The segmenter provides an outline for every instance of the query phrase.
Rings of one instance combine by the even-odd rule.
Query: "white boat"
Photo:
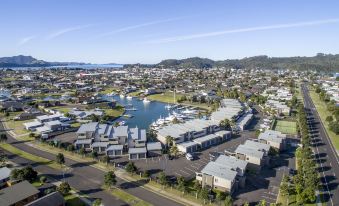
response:
[[[195,114],[198,112],[194,110],[185,109],[187,110],[182,111],[183,114],[187,114],[187,115],[191,114]]]
[[[121,126],[125,125],[127,123],[124,121],[120,121],[119,124]]]
[[[173,107],[169,104],[167,104],[165,107],[165,109],[169,110]]]
[[[125,98],[125,95],[124,94],[120,94],[120,98]]]
[[[149,103],[152,102],[145,97],[143,100],[144,103]]]
[[[126,98],[129,100],[130,100],[134,97],[128,95]]]

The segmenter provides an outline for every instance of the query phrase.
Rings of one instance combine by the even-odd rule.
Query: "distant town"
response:
[[[62,65],[53,67],[15,68],[5,67],[0,70],[1,149],[0,188],[0,205],[141,205],[339,205],[338,184],[339,118],[339,73],[326,71],[282,69],[240,68],[217,66],[210,68],[200,68],[132,65],[124,66],[84,66],[66,67]]]

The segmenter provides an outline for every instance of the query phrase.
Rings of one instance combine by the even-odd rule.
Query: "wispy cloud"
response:
[[[29,36],[25,37],[19,40],[20,41],[16,44],[19,46],[21,46],[25,44],[35,38],[37,36]]]
[[[243,28],[239,29],[227,30],[212,32],[205,33],[201,33],[189,35],[178,36],[147,41],[142,43],[149,43],[153,44],[162,43],[174,42],[188,40],[201,38],[208,37],[218,36],[235,33],[256,32],[254,31],[272,30],[276,29],[293,28],[300,27],[313,26],[326,24],[339,23],[339,19],[325,19],[327,20],[310,21],[306,22],[302,22],[285,24],[281,24],[265,26],[253,27]]]
[[[115,30],[98,35],[97,38],[109,36],[122,32],[128,31],[132,30],[149,26],[154,25],[160,24],[163,23],[175,21],[185,18],[186,17],[176,17],[178,18],[173,18],[161,20],[148,22],[140,24],[133,25],[125,27],[120,28]]]
[[[90,24],[86,25],[82,25],[71,27],[65,28],[54,32],[50,34],[46,37],[46,40],[51,40],[67,33],[68,33],[80,30],[85,29],[89,27],[93,26],[93,24]]]

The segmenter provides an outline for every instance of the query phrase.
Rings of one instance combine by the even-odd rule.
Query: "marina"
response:
[[[173,104],[168,104],[156,101],[151,101],[146,98],[142,99],[136,98],[128,98],[124,95],[116,95],[112,96],[107,94],[104,98],[108,100],[115,100],[119,104],[125,107],[125,114],[119,118],[114,121],[119,122],[119,124],[126,125],[130,127],[137,127],[141,129],[148,129],[152,126],[152,129],[158,129],[162,126],[174,122],[178,123],[187,120],[195,118],[199,112],[190,106],[185,106]]]

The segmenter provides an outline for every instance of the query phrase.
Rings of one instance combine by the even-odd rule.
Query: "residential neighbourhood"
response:
[[[0,73],[0,206],[339,206],[339,49],[338,45],[339,27],[339,2],[331,0],[315,1],[202,1],[160,1],[85,1],[81,0],[35,1],[4,0],[1,4]]]

